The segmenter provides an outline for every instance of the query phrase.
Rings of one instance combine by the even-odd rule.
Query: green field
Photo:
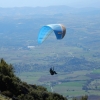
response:
[[[49,92],[50,90],[52,93],[52,88],[54,93],[55,92],[63,95],[69,98],[72,97],[74,97],[86,95],[99,95],[100,97],[100,94],[98,92],[100,88],[100,81],[98,78],[96,82],[94,79],[89,83],[88,82],[88,87],[92,88],[90,90],[89,88],[85,90],[84,88],[83,90],[83,86],[86,84],[87,84],[88,81],[92,79],[90,76],[87,75],[92,75],[90,74],[94,75],[93,72],[94,71],[90,71],[84,70],[82,71],[76,71],[67,73],[65,72],[58,72],[58,74],[54,76],[52,76],[48,73],[50,72],[24,72],[17,75],[18,76],[22,79],[20,80],[22,80],[31,84],[41,85],[47,88]],[[94,87],[97,83],[99,86],[95,89]]]
[[[98,74],[100,74],[100,69],[97,69],[93,71],[93,73]]]

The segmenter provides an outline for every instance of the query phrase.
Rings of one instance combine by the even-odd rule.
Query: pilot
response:
[[[54,68],[50,68],[50,73],[51,75],[58,74],[56,73],[58,72],[54,71]]]

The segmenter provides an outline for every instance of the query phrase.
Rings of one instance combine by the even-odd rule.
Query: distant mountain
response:
[[[96,8],[74,8],[63,5],[61,6],[55,6],[41,7],[21,7],[7,8],[0,8],[0,16],[16,16],[31,15],[38,15],[42,14],[49,15],[61,13],[66,14],[75,13],[79,13],[77,14],[82,13],[87,13],[87,14],[95,12],[93,13],[99,13],[100,15],[100,9]]]

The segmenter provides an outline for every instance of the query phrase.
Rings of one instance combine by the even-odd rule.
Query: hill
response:
[[[13,100],[10,98],[5,96],[0,94],[0,100]]]
[[[86,8],[75,8],[63,5],[58,5],[60,6],[55,6],[41,7],[20,7],[6,8],[0,8],[0,15],[3,16],[23,16],[38,15],[51,15],[56,14],[54,15],[59,14],[73,14],[71,13],[75,14],[79,14],[79,13],[83,15],[85,14],[89,14],[87,15],[92,14],[98,14],[99,13],[100,15],[100,9],[98,8],[90,8],[92,7]],[[41,16],[36,16],[39,17]]]
[[[26,100],[67,100],[67,99],[63,97],[63,96],[56,93],[52,93],[47,91],[47,89],[41,86],[31,85],[21,81],[19,78],[14,75],[14,71],[12,65],[7,64],[3,59],[1,59],[0,64],[0,88],[1,94],[2,94],[11,98],[14,98],[18,100],[23,100],[21,99]]]
[[[11,64],[10,65],[6,63],[3,59],[1,59],[0,64],[0,91],[1,91],[0,95],[0,99],[2,100],[6,100],[10,98],[11,98],[13,99],[11,100],[67,100],[67,98],[63,97],[63,96],[56,93],[52,93],[47,91],[47,89],[41,86],[34,85],[28,84],[24,82],[22,82],[19,78],[15,76],[14,71],[14,70]],[[84,100],[87,100],[87,96],[85,96],[80,99]],[[3,95],[7,96],[6,99],[4,96],[1,96]],[[74,99],[76,100],[76,98]],[[8,97],[10,97],[8,98],[7,97]]]

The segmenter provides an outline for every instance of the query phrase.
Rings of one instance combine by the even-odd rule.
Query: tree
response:
[[[61,95],[53,93],[47,91],[47,89],[41,86],[32,85],[28,84],[25,82],[23,82],[17,77],[16,76],[14,73],[14,70],[12,65],[11,64],[7,64],[4,60],[5,59],[1,59],[0,62],[0,87],[1,93],[7,96],[12,98],[12,100],[16,100],[14,99],[19,100],[67,100],[67,98],[65,98]]]
[[[0,74],[2,74],[6,76],[13,77],[14,75],[14,70],[11,64],[7,64],[4,60],[3,57],[0,62]]]

